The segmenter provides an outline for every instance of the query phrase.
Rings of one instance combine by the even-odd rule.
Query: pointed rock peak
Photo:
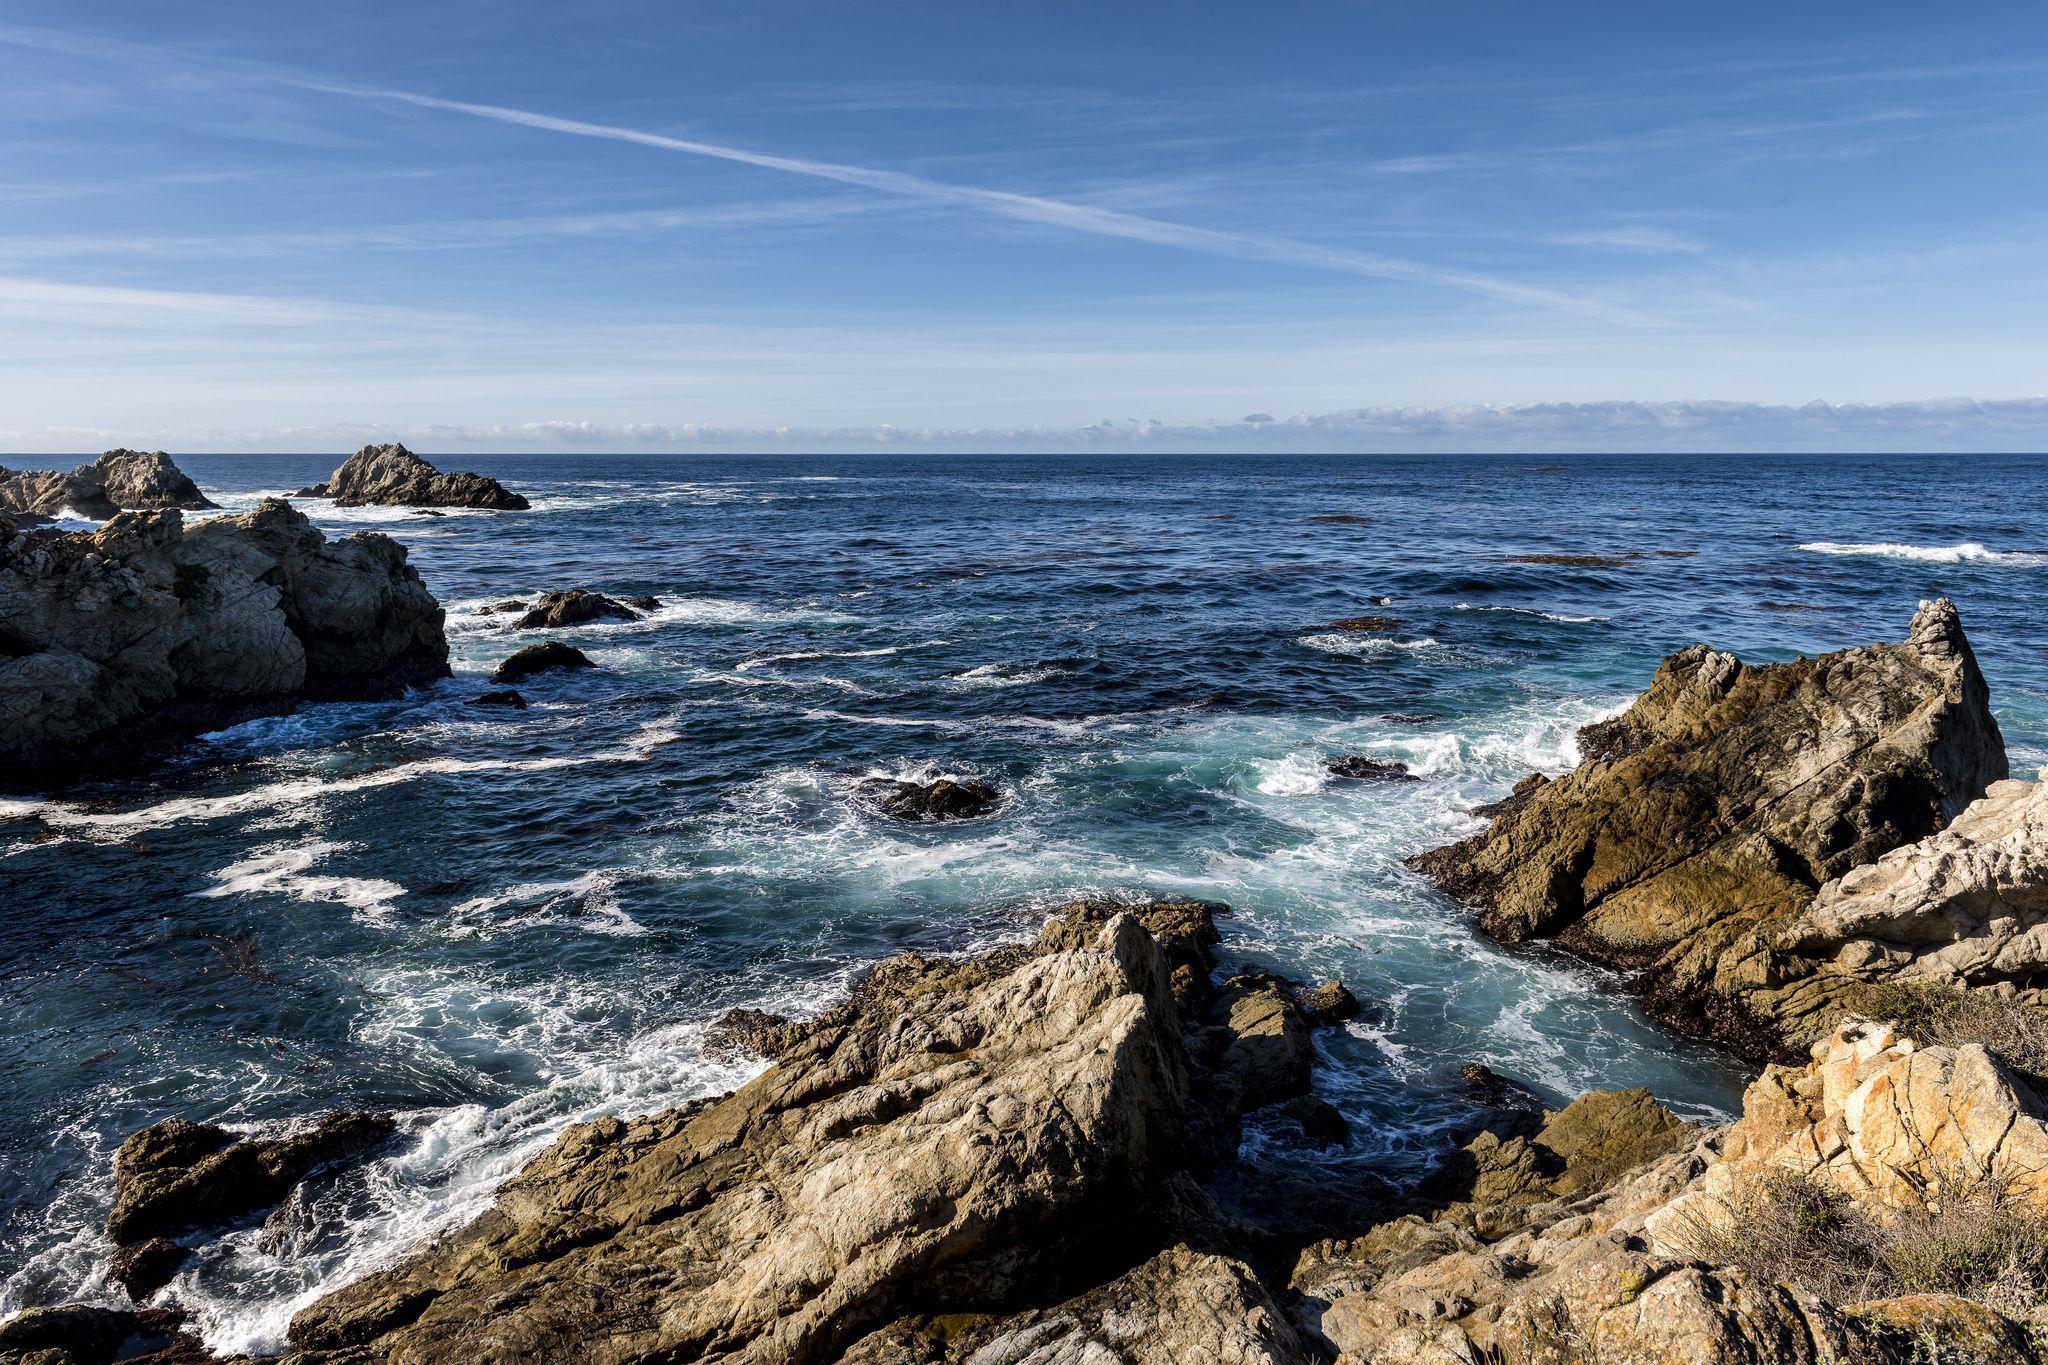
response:
[[[1947,598],[1920,601],[1909,630],[1908,642],[1925,648],[1930,647],[1948,649],[1967,648],[1959,613],[1953,601]]]

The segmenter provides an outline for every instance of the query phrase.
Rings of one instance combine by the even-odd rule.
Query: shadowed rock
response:
[[[172,1118],[138,1131],[123,1142],[115,1161],[116,1198],[107,1220],[108,1235],[118,1243],[172,1237],[196,1228],[217,1224],[274,1205],[308,1174],[326,1164],[364,1152],[395,1133],[395,1123],[387,1116],[344,1113],[326,1116],[310,1129],[276,1138],[238,1138],[226,1129]]]
[[[1377,759],[1362,755],[1345,755],[1331,759],[1326,765],[1327,771],[1335,778],[1358,781],[1420,781],[1418,777],[1410,772],[1404,764],[1394,761]]]
[[[1000,800],[1001,793],[992,786],[977,781],[942,778],[927,783],[878,778],[861,782],[858,792],[885,814],[907,821],[945,821],[969,819],[988,813]]]
[[[512,689],[503,689],[483,692],[472,700],[471,705],[505,707],[515,709],[526,709],[527,704],[522,694]]]
[[[302,699],[384,697],[449,674],[442,611],[394,540],[365,532],[330,542],[288,503],[269,499],[254,512],[186,528],[178,511],[121,513],[93,533],[17,533],[0,541],[0,769],[21,782],[75,774],[82,766],[134,764],[184,735],[290,709]]]
[[[1825,882],[1939,829],[2006,773],[2003,747],[1981,675],[1950,602],[1923,603],[1904,644],[1864,647],[1785,664],[1746,665],[1698,645],[1667,658],[1646,692],[1623,715],[1580,732],[1581,766],[1559,779],[1521,784],[1484,833],[1411,860],[1450,892],[1475,904],[1482,928],[1507,942],[1548,936],[1595,960],[1640,971],[1638,989],[1655,1012],[1684,1028],[1713,1034],[1752,1055],[1785,1053],[1822,1032],[1847,1004],[1846,981],[1777,943]],[[1801,937],[1802,952],[1821,951],[1816,939]]]
[[[26,1309],[0,1325],[0,1362],[23,1365],[106,1365],[118,1358],[132,1358],[142,1351],[168,1344],[187,1316],[176,1309],[122,1310],[82,1304]]]
[[[493,681],[503,683],[515,682],[543,672],[595,668],[593,662],[579,650],[556,641],[547,641],[524,647],[500,663],[491,676]]]
[[[637,611],[609,597],[579,589],[547,593],[522,615],[514,627],[520,629],[561,628],[604,619],[624,620],[639,619]]]
[[[531,506],[526,498],[505,488],[498,480],[471,473],[443,473],[399,443],[365,446],[345,461],[326,482],[303,489],[295,496],[332,498],[338,506],[380,505],[422,507],[459,507],[498,510],[525,510]]]
[[[141,1242],[120,1248],[113,1257],[109,1269],[109,1277],[124,1288],[138,1303],[169,1281],[193,1254],[193,1249],[163,1237],[153,1237]]]

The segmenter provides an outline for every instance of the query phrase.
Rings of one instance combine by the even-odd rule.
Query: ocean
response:
[[[497,1185],[573,1121],[656,1110],[736,1085],[761,1065],[706,1049],[707,1024],[732,1006],[811,1013],[890,952],[962,952],[1031,935],[1049,908],[1077,897],[1197,897],[1228,903],[1222,958],[1353,987],[1367,1014],[1319,1037],[1318,1091],[1347,1114],[1353,1139],[1336,1152],[1294,1152],[1254,1122],[1245,1140],[1274,1160],[1365,1164],[1399,1181],[1418,1177],[1469,1113],[1456,1072],[1478,1060],[1561,1102],[1586,1089],[1645,1086],[1684,1116],[1714,1121],[1737,1106],[1746,1068],[1646,1021],[1608,976],[1545,950],[1496,947],[1400,860],[1481,827],[1471,812],[1527,773],[1571,767],[1577,727],[1624,707],[1667,652],[1699,640],[1759,661],[1901,637],[1920,598],[1953,596],[1984,668],[2017,775],[2048,762],[2048,460],[1988,456],[1457,457],[437,455],[440,466],[491,473],[535,501],[525,514],[304,507],[331,536],[370,528],[396,536],[447,609],[455,678],[393,702],[318,704],[207,736],[149,776],[0,801],[0,1076],[0,1309],[120,1295],[104,1281],[112,1156],[124,1133],[170,1115],[249,1125],[347,1107],[394,1112],[403,1134],[372,1162],[314,1186],[279,1218],[212,1241],[168,1289],[216,1350],[277,1350],[293,1309],[482,1211]],[[601,667],[527,681],[528,711],[470,706],[496,662],[532,639],[479,607],[566,586],[660,598],[646,619],[561,631]],[[976,776],[1004,793],[992,817],[944,826],[893,823],[856,796],[864,778]],[[340,456],[178,456],[181,466],[231,511],[325,477]],[[1406,763],[1420,782],[1337,781],[1325,764],[1347,753]],[[1611,566],[1515,562],[1523,555],[1604,556]],[[1344,632],[1333,621],[1391,616],[1390,631]]]

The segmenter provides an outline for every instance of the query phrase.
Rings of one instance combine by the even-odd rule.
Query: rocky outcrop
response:
[[[346,460],[326,482],[300,490],[296,496],[332,498],[338,506],[380,505],[422,507],[458,507],[500,510],[525,510],[531,506],[526,498],[505,488],[498,480],[471,473],[443,473],[399,443],[365,446]]]
[[[599,620],[636,620],[641,613],[607,596],[578,589],[545,594],[514,623],[517,629],[563,628]]]
[[[941,778],[928,782],[876,778],[863,781],[858,788],[860,794],[884,814],[907,821],[945,821],[969,819],[988,813],[999,803],[1002,794],[994,787],[981,781]]]
[[[2006,773],[2003,747],[1982,679],[1953,606],[1945,600],[1922,605],[1903,644],[1866,647],[1784,664],[1751,665],[1697,645],[1666,659],[1647,690],[1624,714],[1581,731],[1582,763],[1563,778],[1520,783],[1484,833],[1412,860],[1447,890],[1475,904],[1481,926],[1500,939],[1553,938],[1586,957],[1639,972],[1638,988],[1653,1011],[1679,1026],[1713,1034],[1752,1055],[1784,1055],[1823,1031],[1845,1006],[1835,978],[1782,948],[1781,938],[1827,881],[1939,830]]]
[[[594,668],[595,664],[579,650],[554,640],[521,648],[499,664],[491,675],[492,682],[511,683],[542,673],[554,671],[569,671]]]
[[[121,513],[93,533],[16,532],[0,543],[0,768],[21,782],[71,775],[84,766],[133,763],[184,735],[286,710],[306,699],[389,695],[449,674],[442,612],[395,541],[367,532],[331,542],[282,500],[269,500],[252,513],[186,527],[177,511]]]
[[[1797,954],[1826,960],[1827,969],[1862,982],[1895,979],[1963,986],[2015,985],[2037,996],[2036,985],[2048,971],[2048,769],[2039,781],[1997,781],[1945,829],[1850,871],[1823,886],[1807,911],[1779,937],[1780,947]]]
[[[1361,781],[1388,781],[1403,782],[1420,780],[1404,764],[1394,761],[1377,759],[1362,755],[1342,755],[1327,761],[1326,768],[1330,775],[1339,779]]]
[[[0,467],[0,509],[24,524],[71,515],[100,520],[111,518],[121,510],[212,509],[216,507],[165,453],[116,449],[68,472],[42,471],[9,471]]]
[[[1742,1117],[1730,1128],[1691,1137],[1616,1179],[1610,1170],[1557,1197],[1527,1203],[1504,1237],[1460,1215],[1399,1218],[1350,1243],[1318,1246],[1300,1260],[1293,1278],[1343,1365],[1439,1365],[1444,1362],[1601,1360],[1619,1365],[1919,1362],[1929,1340],[1942,1342],[1954,1359],[2015,1364],[2044,1359],[2029,1329],[1983,1304],[1934,1292],[1837,1302],[1802,1286],[1799,1266],[1774,1279],[1722,1263],[1711,1253],[1751,1182],[1766,1176],[1796,1176],[1849,1201],[1859,1215],[1878,1220],[1936,1209],[1959,1171],[1997,1181],[2033,1219],[2048,1218],[2048,1127],[2033,1093],[1981,1047],[1919,1049],[1886,1026],[1853,1020],[1815,1045],[1809,1064],[1770,1067],[1746,1094]],[[1968,1243],[1950,1240],[1951,1255],[1966,1257]]]
[[[394,1121],[383,1115],[340,1113],[326,1116],[307,1129],[272,1138],[240,1138],[228,1129],[172,1118],[137,1131],[124,1141],[115,1159],[116,1198],[107,1220],[108,1235],[124,1245],[154,1238],[174,1238],[193,1229],[219,1223],[274,1205],[314,1169],[365,1152],[396,1132]]]
[[[1249,1055],[1232,1056],[1237,1015],[1260,1039],[1293,1037],[1287,984],[1251,976],[1211,986],[1214,905],[1081,902],[1056,914],[1035,942],[958,960],[907,954],[879,963],[846,1003],[804,1022],[744,1011],[723,1021],[728,1040],[763,1048],[774,1066],[733,1094],[644,1119],[600,1121],[575,1128],[502,1190],[494,1210],[421,1255],[312,1304],[295,1317],[290,1334],[300,1362],[434,1361],[469,1356],[540,1361],[719,1360],[770,1362],[1216,1361],[1256,1365],[1305,1365],[1317,1357],[1254,1266],[1227,1246],[1230,1222],[1196,1181],[1235,1140],[1215,1142],[1264,1071]]]
[[[0,1324],[0,1365],[107,1365],[117,1359],[142,1359],[142,1352],[161,1353],[159,1360],[171,1357],[164,1349],[172,1345],[186,1317],[182,1312],[165,1309],[132,1311],[79,1304],[29,1309]],[[187,1350],[184,1359],[205,1359],[203,1351]],[[192,1349],[198,1345],[189,1338],[181,1339]]]

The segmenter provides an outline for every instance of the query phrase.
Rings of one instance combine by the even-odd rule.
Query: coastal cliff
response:
[[[158,752],[176,738],[282,710],[306,699],[387,695],[449,674],[442,610],[395,541],[369,532],[329,542],[302,514],[273,499],[249,514],[186,526],[177,510],[119,513],[93,533],[23,532],[0,521],[0,769],[12,783],[64,778],[85,766],[128,763]]]

